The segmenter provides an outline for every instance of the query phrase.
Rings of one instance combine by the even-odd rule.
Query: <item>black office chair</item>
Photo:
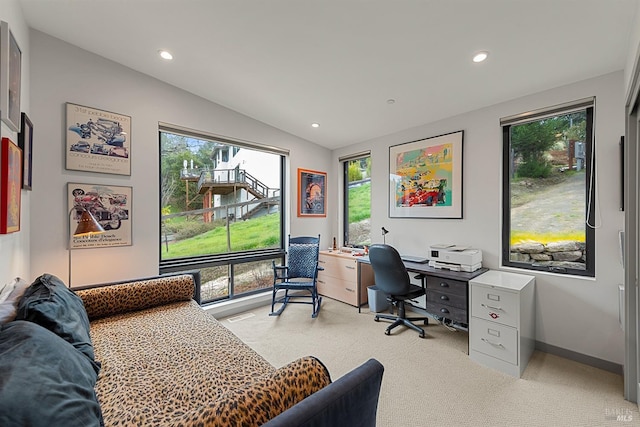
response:
[[[385,335],[390,335],[392,329],[400,325],[404,325],[419,332],[421,338],[425,338],[425,333],[423,329],[411,322],[421,320],[427,325],[429,317],[423,317],[407,318],[405,311],[405,300],[412,299],[426,294],[424,287],[411,284],[408,273],[400,256],[396,249],[391,246],[384,244],[374,244],[369,249],[369,259],[374,272],[375,285],[380,290],[386,294],[388,299],[392,305],[397,307],[398,312],[397,316],[385,314],[376,314],[374,320],[378,322],[381,318],[394,321],[385,331]]]
[[[318,270],[323,270],[318,265],[320,235],[316,237],[289,237],[287,253],[287,265],[277,265],[273,262],[274,279],[271,310],[270,316],[277,316],[281,314],[288,303],[312,304],[312,317],[316,318],[320,309],[322,298],[318,295],[317,286],[317,278]],[[284,289],[284,296],[278,297],[276,293]],[[278,310],[274,310],[275,304],[282,304]]]

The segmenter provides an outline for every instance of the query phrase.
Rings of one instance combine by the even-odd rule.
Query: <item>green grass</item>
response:
[[[230,237],[231,251],[242,251],[278,247],[280,236],[280,214],[272,214],[245,221],[240,221],[230,224]],[[215,254],[228,252],[226,227],[223,225],[194,237],[173,242],[168,245],[168,250],[163,244],[162,251],[162,259],[168,259],[209,254]]]
[[[371,184],[369,181],[368,183],[349,189],[349,223],[355,223],[371,217]]]

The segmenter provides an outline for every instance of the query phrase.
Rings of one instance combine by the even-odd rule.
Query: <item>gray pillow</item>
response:
[[[36,279],[26,291],[19,303],[17,313],[16,320],[25,320],[33,322],[51,331],[72,345],[88,357],[95,366],[96,374],[99,370],[99,364],[95,363],[95,359],[90,332],[90,326],[87,314],[81,299],[74,293],[57,277],[49,274],[44,274]]]
[[[50,331],[34,323],[26,321],[14,321],[0,326],[0,402],[0,426],[27,426],[38,427],[61,426],[102,426],[101,410],[94,391],[97,375],[90,360],[68,343]]]
[[[17,312],[17,307],[20,300],[29,286],[29,283],[20,278],[16,278],[13,282],[14,286],[13,289],[8,296],[6,300],[0,302],[0,325],[4,324],[15,319]]]

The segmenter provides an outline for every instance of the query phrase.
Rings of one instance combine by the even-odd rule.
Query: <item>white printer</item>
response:
[[[430,246],[427,257],[429,261],[429,266],[436,268],[448,269],[453,271],[474,272],[482,267],[482,251],[478,249],[473,249],[466,246],[462,246],[451,244],[436,244]]]

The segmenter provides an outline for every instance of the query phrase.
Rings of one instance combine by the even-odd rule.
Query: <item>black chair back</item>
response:
[[[315,279],[317,272],[317,268],[319,255],[320,235],[317,237],[310,237],[306,236],[294,237],[289,237],[288,255],[288,264],[289,269],[288,276],[291,278],[304,278]]]
[[[375,285],[383,292],[392,295],[404,295],[410,291],[410,279],[408,273],[400,256],[396,249],[391,246],[384,244],[375,244],[369,247],[369,259],[374,272]]]

